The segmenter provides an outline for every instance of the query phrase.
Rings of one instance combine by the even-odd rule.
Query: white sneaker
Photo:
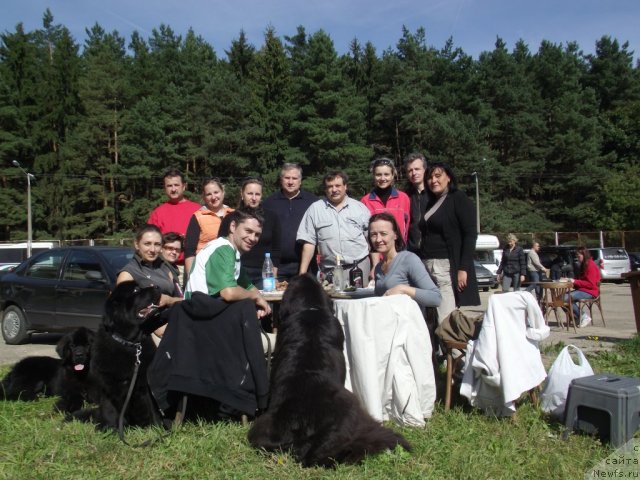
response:
[[[581,328],[585,327],[591,323],[592,319],[585,313],[584,312],[581,316],[579,326],[579,328]]]

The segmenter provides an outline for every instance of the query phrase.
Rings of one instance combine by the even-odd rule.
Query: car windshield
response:
[[[117,249],[112,250],[105,250],[103,253],[105,258],[109,264],[113,269],[114,272],[119,272],[133,257],[133,250]]]

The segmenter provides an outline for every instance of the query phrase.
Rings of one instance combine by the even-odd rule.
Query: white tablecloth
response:
[[[347,377],[345,386],[359,398],[368,412],[379,421],[392,419],[403,425],[424,426],[424,419],[431,416],[436,396],[435,378],[431,359],[432,349],[429,333],[421,311],[416,302],[406,295],[385,296],[351,300],[334,300],[336,313],[345,331],[345,356],[347,363]]]

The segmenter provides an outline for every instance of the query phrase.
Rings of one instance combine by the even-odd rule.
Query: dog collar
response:
[[[111,333],[112,338],[122,345],[133,348],[141,348],[141,343],[139,342],[132,342],[128,340],[125,339],[116,333]]]

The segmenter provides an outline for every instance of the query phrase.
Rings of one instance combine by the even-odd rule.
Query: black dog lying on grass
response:
[[[334,315],[331,301],[320,284],[311,275],[302,275],[291,280],[283,296],[270,382],[270,402],[266,413],[256,419],[248,434],[249,443],[254,447],[269,450],[290,450],[294,457],[306,467],[316,465],[331,467],[338,463],[359,463],[367,455],[376,454],[400,445],[408,451],[412,448],[400,434],[382,426],[365,411],[356,397],[344,387],[346,369],[343,351],[344,335],[338,320]]]
[[[158,305],[161,294],[159,289],[155,287],[142,288],[132,281],[119,283],[107,299],[103,321],[94,341],[91,362],[91,374],[97,390],[97,408],[81,410],[74,413],[73,418],[84,421],[95,421],[99,430],[117,429],[119,415],[123,408],[130,385],[135,375],[135,385],[124,418],[124,425],[133,426],[144,426],[162,424],[162,419],[149,390],[146,373],[156,351],[156,347],[149,334],[163,322]]]
[[[95,333],[87,328],[81,327],[76,330],[62,337],[55,348],[61,359],[45,356],[37,356],[27,357],[18,362],[1,382],[2,390],[5,399],[31,401],[41,396],[60,396],[55,405],[56,409],[62,412],[70,413],[81,408],[85,400],[92,401],[92,389],[89,371],[91,352]]]

